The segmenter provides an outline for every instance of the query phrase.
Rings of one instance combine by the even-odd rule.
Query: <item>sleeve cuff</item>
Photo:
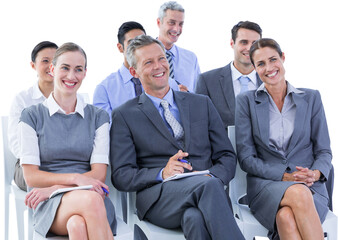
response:
[[[163,167],[158,174],[156,178],[156,180],[161,181],[162,183],[163,179],[162,177]]]
[[[24,164],[30,164],[40,166],[40,159],[35,156],[26,156],[21,158],[20,159],[20,165],[22,166]]]
[[[99,155],[100,154],[94,154],[96,155],[92,155],[90,160],[90,164],[93,164],[100,163],[109,165],[109,159],[107,155],[103,154]]]

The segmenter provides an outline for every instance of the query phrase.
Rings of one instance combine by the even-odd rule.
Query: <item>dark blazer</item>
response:
[[[195,93],[201,94],[209,96],[215,106],[221,117],[226,129],[227,127],[235,124],[235,97],[232,77],[230,63],[224,67],[216,69],[200,74],[198,81],[196,86]],[[257,73],[257,88],[263,83],[259,77]]]
[[[314,90],[306,89],[299,89],[305,93],[291,93],[296,106],[296,112],[294,130],[285,157],[269,144],[269,98],[266,92],[262,91],[257,92],[257,97],[255,91],[250,91],[237,97],[236,116],[236,138],[238,158],[242,169],[248,173],[247,177],[248,183],[247,188],[249,200],[253,198],[268,184],[272,181],[281,181],[285,171],[290,173],[296,170],[296,166],[308,167],[313,170],[317,169],[323,174],[324,180],[328,178],[329,173],[332,166],[331,163],[332,156],[331,152],[329,135],[324,110],[319,92]],[[323,181],[318,181],[310,188],[323,196],[328,197],[328,195]]]
[[[113,111],[112,116],[112,123],[110,135],[110,147],[111,152],[110,156],[112,171],[112,182],[117,189],[123,191],[137,191],[137,198],[136,203],[139,217],[142,219],[147,211],[159,197],[162,183],[156,179],[157,176],[161,169],[165,167],[170,157],[177,153],[180,148],[176,141],[169,131],[162,118],[150,99],[143,93],[139,97],[132,99]],[[179,110],[181,120],[185,134],[185,151],[189,153],[189,160],[192,164],[194,170],[204,170],[209,169],[211,174],[220,179],[224,184],[228,184],[230,180],[234,177],[236,162],[236,156],[229,140],[226,135],[221,119],[217,111],[208,97],[190,93],[178,92],[174,91],[174,98]]]

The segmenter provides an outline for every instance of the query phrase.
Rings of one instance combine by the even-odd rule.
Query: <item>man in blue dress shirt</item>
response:
[[[125,102],[137,96],[137,91],[138,92],[136,88],[140,88],[142,91],[142,86],[138,79],[134,79],[129,70],[129,64],[124,56],[124,61],[122,65],[118,71],[111,74],[97,86],[94,93],[93,102],[94,105],[107,111],[110,116],[112,111],[112,110],[119,106]],[[117,47],[120,53],[124,54],[127,48],[129,40],[133,39],[137,36],[146,34],[146,31],[140,23],[132,21],[130,21],[122,24],[119,29],[117,34],[118,40]],[[178,90],[177,84],[172,79],[170,85],[173,90]],[[133,82],[138,81],[138,84]]]
[[[174,79],[179,85],[181,91],[188,91],[192,92],[194,91],[197,79],[200,73],[200,69],[196,55],[192,52],[177,46],[175,44],[182,32],[184,21],[184,10],[182,6],[176,2],[172,1],[164,3],[160,8],[159,15],[157,20],[157,24],[159,28],[159,34],[158,39],[162,42],[165,47],[168,60],[170,67],[171,72],[170,77]],[[172,60],[172,65],[171,62],[170,57]]]

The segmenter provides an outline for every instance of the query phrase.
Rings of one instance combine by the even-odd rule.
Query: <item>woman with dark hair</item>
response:
[[[44,101],[49,96],[52,91],[54,86],[53,82],[53,78],[50,74],[49,67],[51,63],[56,50],[58,47],[55,43],[47,41],[43,41],[36,45],[32,51],[31,56],[31,60],[30,64],[32,68],[37,72],[38,81],[31,87],[28,90],[20,92],[14,99],[10,109],[8,131],[9,146],[11,151],[18,160],[16,164],[14,178],[15,182],[19,188],[25,191],[27,187],[23,177],[22,170],[20,163],[19,148],[17,132],[17,128],[19,121],[20,116],[23,109],[32,105],[40,103]]]
[[[50,74],[54,76],[54,90],[44,102],[24,109],[21,115],[19,126],[20,159],[29,192],[26,196],[25,202],[28,207],[33,208],[34,229],[44,237],[49,233],[59,235],[69,235],[69,239],[84,239],[111,240],[116,230],[116,224],[114,206],[106,194],[110,191],[105,183],[107,168],[109,161],[109,115],[104,111],[84,102],[77,92],[86,75],[87,63],[86,55],[82,48],[73,43],[64,43],[56,52],[50,68]],[[89,190],[75,190],[59,194],[49,199],[54,190],[77,186],[89,186]]]
[[[259,222],[268,229],[270,239],[325,239],[321,224],[325,219],[328,209],[328,195],[324,183],[330,172],[332,158],[329,135],[323,106],[319,92],[315,90],[293,87],[285,78],[284,61],[285,57],[277,42],[271,39],[263,38],[255,42],[250,49],[250,59],[263,83],[257,90],[242,94],[237,97],[236,112],[236,136],[238,157],[242,169],[247,172],[247,192],[250,209]]]

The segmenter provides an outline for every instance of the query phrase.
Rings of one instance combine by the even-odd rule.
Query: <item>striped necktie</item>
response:
[[[170,70],[170,72],[169,77],[173,79],[174,79],[174,72],[173,61],[172,57],[173,55],[170,51],[166,51],[166,56],[169,64]]]
[[[166,100],[162,100],[160,104],[164,110],[164,115],[165,119],[171,128],[174,134],[174,137],[180,146],[184,149],[184,143],[183,138],[184,134],[184,130],[182,126],[177,120],[174,116],[170,111],[169,108],[169,104]]]

